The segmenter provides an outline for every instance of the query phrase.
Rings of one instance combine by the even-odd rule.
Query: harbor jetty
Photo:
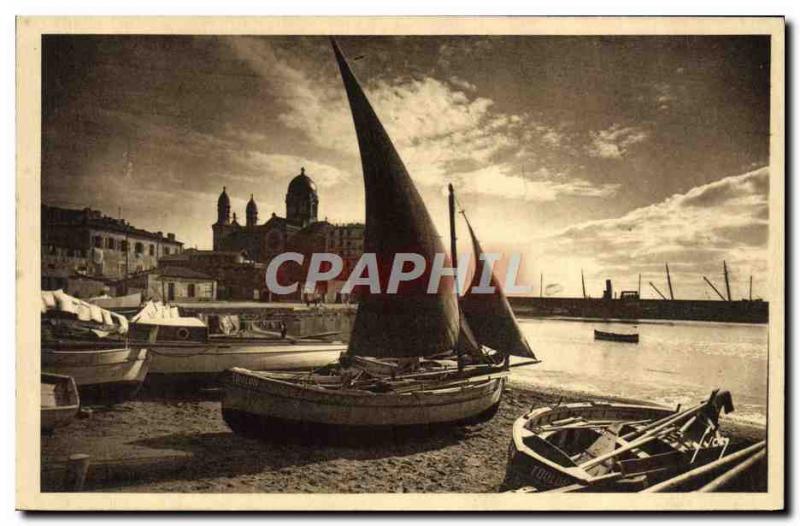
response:
[[[768,323],[769,302],[757,300],[724,301],[706,300],[670,300],[614,298],[610,299],[596,298],[525,297],[508,297],[516,315],[524,317],[562,317],[596,319],[642,320],[675,320],[744,323]]]

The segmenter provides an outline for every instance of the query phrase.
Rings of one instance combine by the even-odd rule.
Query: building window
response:
[[[115,240],[112,238],[107,238],[106,243],[106,248],[110,249],[114,249],[115,247]]]
[[[163,249],[163,253],[164,255],[168,255],[170,254],[170,250],[169,247],[164,247]]]
[[[102,248],[102,237],[100,236],[95,236],[94,239],[94,247],[97,248]]]
[[[167,300],[170,301],[174,301],[175,297],[175,284],[172,282],[168,282],[167,287]]]
[[[140,242],[136,242],[135,245],[135,253],[138,254],[142,254],[144,251],[144,247],[142,243]]]
[[[191,298],[195,297],[195,284],[191,283],[187,285],[187,296]]]
[[[149,255],[151,256],[155,256],[155,246],[152,244],[150,244],[149,247]]]
[[[123,252],[127,252],[129,249],[128,242],[127,240],[123,240],[121,243],[121,249]]]

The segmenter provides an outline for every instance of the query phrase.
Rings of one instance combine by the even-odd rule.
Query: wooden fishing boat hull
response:
[[[653,406],[588,402],[564,404],[554,408],[546,407],[537,409],[518,418],[513,425],[505,486],[531,485],[540,490],[544,490],[584,483],[592,477],[585,471],[569,462],[569,457],[563,458],[563,453],[540,442],[528,429],[528,425],[543,425],[575,417],[582,417],[588,420],[611,420],[632,421],[661,418],[674,413],[672,409]]]
[[[231,369],[222,376],[223,391],[222,412],[226,423],[237,433],[277,438],[288,435],[313,437],[327,441],[352,436],[382,436],[382,432],[424,427],[478,422],[493,415],[500,401],[506,374],[488,375],[482,380],[455,387],[427,391],[421,390],[402,393],[378,393],[356,390],[330,390],[317,386],[291,382],[272,377],[268,374],[239,369]]]
[[[77,388],[74,379],[69,376],[41,373],[40,427],[43,432],[48,433],[59,427],[66,425],[73,419],[79,410],[80,400]]]
[[[108,404],[121,402],[134,396],[141,386],[147,374],[148,368],[148,350],[140,348],[115,348],[117,349],[56,350],[42,349],[42,368],[44,372],[69,376],[73,377],[78,389],[82,404]]]
[[[595,340],[612,341],[628,343],[639,343],[639,334],[626,334],[616,333],[594,330],[594,336]]]
[[[345,344],[292,344],[288,342],[274,342],[276,343],[214,344],[194,345],[169,347],[164,345],[150,351],[151,359],[148,376],[148,383],[164,382],[176,384],[207,385],[217,383],[221,374],[226,370],[237,367],[254,370],[299,371],[315,369],[336,361],[347,348]]]

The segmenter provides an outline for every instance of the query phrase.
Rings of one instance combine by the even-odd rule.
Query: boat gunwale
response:
[[[575,402],[553,407],[549,406],[542,407],[529,412],[517,418],[512,426],[512,439],[515,453],[523,454],[563,475],[574,478],[578,481],[585,481],[594,477],[579,466],[564,466],[549,460],[526,445],[522,437],[522,431],[532,418],[541,417],[545,414],[560,408],[581,409],[586,409],[598,407],[633,409],[631,410],[663,411],[668,414],[675,411],[665,406],[604,402]]]
[[[419,402],[427,407],[464,403],[476,400],[502,386],[494,385],[496,381],[505,384],[506,376],[489,378],[479,383],[456,387],[396,393],[389,392],[381,393],[359,390],[335,391],[311,384],[302,385],[278,379],[268,378],[254,374],[250,371],[234,368],[226,371],[220,382],[226,389],[236,388],[246,391],[269,395],[276,398],[296,400],[306,403],[335,406],[350,405],[355,400],[378,402],[361,406],[385,409],[414,407],[415,404],[393,404],[383,402],[389,402],[393,399],[406,401],[419,400],[420,398],[433,399],[447,395],[454,395],[465,392],[465,387],[469,388],[464,398],[436,403]],[[299,397],[258,388],[257,386],[233,383],[228,379],[234,374],[254,378],[267,383],[274,383],[300,393],[310,392],[322,398]],[[225,405],[223,398],[223,410]]]

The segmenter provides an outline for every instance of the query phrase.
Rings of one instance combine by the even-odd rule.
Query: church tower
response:
[[[226,187],[223,186],[223,190],[218,199],[217,208],[217,222],[212,226],[213,236],[213,250],[221,250],[221,241],[229,229],[230,221],[230,200],[226,192]]]
[[[246,227],[253,227],[257,225],[258,221],[258,211],[257,206],[254,200],[253,194],[252,193],[250,199],[246,206]]]
[[[229,197],[226,192],[226,188],[227,187],[223,186],[223,190],[218,199],[217,208],[218,215],[217,224],[224,225],[230,223],[230,201]]]
[[[301,173],[292,179],[289,185],[286,197],[286,218],[288,223],[301,227],[305,227],[312,223],[317,222],[318,203],[319,201],[316,186],[311,178],[306,175],[304,168],[301,168]]]

